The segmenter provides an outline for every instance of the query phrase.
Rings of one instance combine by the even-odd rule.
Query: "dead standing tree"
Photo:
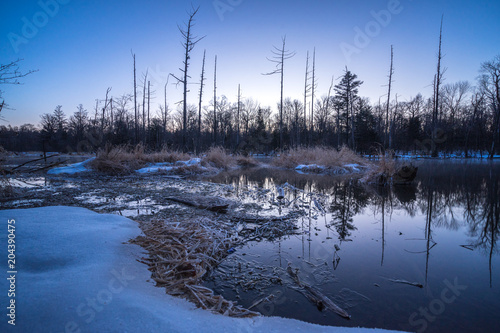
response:
[[[306,135],[307,131],[307,98],[311,89],[309,82],[309,51],[307,51],[306,62],[305,77],[304,94],[304,98],[303,123],[303,127]],[[300,143],[297,144],[300,145]]]
[[[201,122],[202,102],[203,90],[204,86],[205,76],[205,67],[206,51],[205,49],[203,55],[202,68],[200,82],[199,102],[198,109],[198,118],[197,139],[197,147],[199,150],[201,143]]]
[[[217,86],[216,82],[217,80],[217,55],[215,56],[214,69],[214,107],[213,111],[214,121],[213,125],[214,139],[214,146],[218,145],[217,144],[217,90],[216,92]]]
[[[313,54],[312,77],[311,80],[311,102],[310,119],[310,123],[309,142],[311,146],[313,144],[314,136],[314,108],[315,90],[317,83],[316,85],[315,68],[315,49],[314,47]]]
[[[387,139],[389,132],[389,121],[390,101],[391,93],[392,81],[392,77],[394,72],[393,67],[393,47],[391,44],[391,59],[389,75],[388,92],[386,110],[385,120],[384,139],[384,149],[388,148],[387,147]],[[390,144],[389,143],[389,148],[392,148]],[[392,140],[389,140],[390,143],[392,143]]]
[[[437,147],[436,143],[438,138],[437,137],[438,116],[440,103],[440,98],[441,96],[440,91],[440,87],[443,77],[444,72],[441,68],[442,52],[441,53],[442,41],[442,37],[443,15],[441,19],[438,54],[437,71],[434,78],[434,102],[432,116],[432,141],[433,145],[432,150],[432,156],[437,158]]]
[[[145,144],[146,144],[146,114],[145,110],[146,104],[146,86],[148,74],[148,70],[147,69],[145,75],[144,73],[143,86],[143,93],[142,112],[142,143]]]
[[[279,126],[280,140],[279,144],[280,150],[283,150],[283,98],[284,76],[284,61],[292,58],[295,54],[295,52],[291,52],[285,49],[286,41],[286,35],[282,39],[282,45],[281,49],[274,46],[272,50],[273,58],[266,58],[271,62],[276,64],[276,69],[271,72],[262,75],[269,75],[280,74],[281,78],[280,108],[279,113]]]
[[[186,149],[187,135],[187,96],[188,88],[187,90],[188,80],[191,77],[188,75],[189,63],[190,55],[196,44],[206,36],[200,37],[193,36],[192,31],[194,24],[194,16],[198,13],[199,7],[194,8],[188,13],[189,17],[188,21],[184,28],[177,26],[183,38],[184,57],[183,64],[183,68],[179,68],[182,74],[182,78],[172,75],[176,79],[178,84],[181,83],[183,84],[183,112],[182,135],[182,141],[183,149]]]
[[[136,75],[136,63],[135,54],[131,51],[133,59],[133,63],[134,81],[134,106],[135,124],[134,122],[135,141],[136,145],[138,142],[138,119],[137,100],[137,94]]]

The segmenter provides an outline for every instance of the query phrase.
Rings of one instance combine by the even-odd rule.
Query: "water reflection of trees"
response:
[[[499,179],[498,173],[490,172],[489,177],[482,185],[485,193],[482,198],[469,198],[467,212],[465,216],[469,226],[469,234],[474,240],[472,244],[473,248],[481,249],[488,253],[489,257],[490,288],[492,284],[492,258],[494,253],[499,251],[496,246],[500,229],[500,206]]]
[[[329,209],[331,212],[332,219],[328,226],[333,226],[337,232],[341,241],[345,241],[350,236],[352,231],[356,229],[353,222],[354,215],[360,212],[362,206],[360,202],[355,198],[354,193],[355,193],[354,188],[350,182],[343,182],[345,183],[336,184],[332,189],[332,196]]]
[[[221,175],[222,179],[213,179],[213,181],[270,188],[287,182],[306,191],[314,191],[328,195],[328,208],[332,215],[332,221],[328,224],[336,230],[341,240],[347,239],[355,228],[354,216],[366,208],[372,209],[374,213],[383,212],[384,218],[394,210],[403,210],[411,217],[418,215],[426,216],[426,225],[425,238],[431,240],[433,228],[444,228],[455,231],[461,226],[467,227],[471,238],[471,244],[474,248],[483,249],[492,256],[495,250],[499,229],[500,200],[499,189],[500,163],[478,163],[446,162],[433,161],[421,168],[414,186],[395,186],[391,188],[381,188],[369,186],[360,186],[356,180],[347,178],[312,175],[301,175],[293,171],[265,169],[250,170],[232,175]]]

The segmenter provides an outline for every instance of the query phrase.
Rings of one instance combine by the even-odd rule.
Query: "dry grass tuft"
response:
[[[176,151],[169,150],[169,149],[165,147],[159,152],[158,152],[147,154],[144,155],[145,161],[149,162],[150,163],[160,163],[165,162],[174,163],[177,161],[185,161],[191,159],[192,157],[188,154]]]
[[[227,153],[223,148],[219,147],[213,147],[205,155],[202,160],[203,165],[214,167],[220,169],[228,169],[236,165],[236,159],[232,156]]]
[[[244,167],[254,167],[259,165],[260,163],[250,156],[237,155],[235,158],[236,160],[237,165]]]
[[[147,163],[144,160],[144,146],[138,145],[132,149],[125,146],[112,147],[111,145],[106,145],[105,148],[99,150],[95,159],[88,164],[93,169],[100,172],[111,174],[127,174],[142,167]]]
[[[190,155],[168,150],[164,148],[162,151],[154,153],[146,154],[143,146],[140,144],[132,148],[127,146],[115,146],[107,145],[102,149],[97,152],[97,157],[92,161],[89,164],[91,168],[97,171],[110,174],[128,174],[143,167],[148,163],[155,163],[168,162],[172,163],[181,160],[190,160]]]
[[[301,164],[315,164],[323,166],[330,169],[333,169],[341,167],[347,164],[355,164],[366,165],[367,161],[348,148],[343,146],[340,150],[338,150],[331,148],[322,147],[306,148],[303,147],[294,149],[282,154],[271,162],[276,166],[292,169]]]
[[[130,242],[139,245],[149,251],[149,258],[143,258],[145,264],[149,265],[153,280],[157,281],[157,286],[165,287],[168,294],[179,296],[189,299],[198,306],[216,313],[239,317],[251,317],[259,315],[258,313],[245,309],[219,295],[214,295],[213,291],[200,285],[205,274],[219,264],[221,260],[227,256],[228,251],[233,245],[234,239],[224,230],[220,229],[220,224],[207,219],[200,219],[192,221],[170,222],[159,220],[154,220],[140,224],[145,236],[139,236]]]

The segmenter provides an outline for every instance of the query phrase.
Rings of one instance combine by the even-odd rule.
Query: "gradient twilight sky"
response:
[[[203,51],[207,51],[205,99],[204,106],[212,100],[214,56],[218,57],[217,78],[218,96],[225,95],[232,102],[237,102],[237,87],[241,84],[242,97],[257,100],[263,107],[270,106],[274,109],[279,101],[279,76],[262,76],[275,68],[268,60],[273,45],[281,47],[281,36],[286,35],[287,49],[297,52],[293,58],[285,62],[285,97],[303,100],[306,52],[316,50],[317,97],[327,94],[332,75],[338,80],[346,66],[364,82],[359,91],[360,95],[367,97],[374,103],[386,93],[390,58],[390,45],[394,46],[394,78],[393,91],[401,101],[421,93],[427,97],[432,95],[431,83],[435,74],[440,20],[444,13],[443,36],[443,65],[446,69],[445,84],[467,79],[474,84],[480,64],[500,53],[500,1],[472,0],[245,0],[196,0],[190,1],[126,0],[117,1],[97,0],[2,0],[2,12],[0,22],[0,63],[4,64],[22,57],[21,70],[38,69],[36,73],[22,79],[23,85],[0,87],[6,101],[14,110],[3,110],[0,125],[38,124],[42,113],[51,113],[58,104],[69,117],[80,103],[92,114],[96,99],[104,99],[107,87],[112,87],[111,95],[116,97],[133,92],[132,49],[136,55],[138,79],[149,68],[151,84],[157,93],[151,108],[154,112],[163,101],[163,87],[169,72],[179,75],[183,56],[182,41],[177,26],[186,23],[190,6],[200,6],[193,32],[199,36],[207,35],[195,48],[192,54],[190,71],[192,83],[187,103],[197,104],[198,87]],[[167,99],[171,109],[182,99],[182,87],[171,84],[167,90]],[[27,29],[26,22],[39,25],[35,31]],[[359,31],[365,31],[365,38],[360,37]],[[351,54],[341,51],[350,47]]]

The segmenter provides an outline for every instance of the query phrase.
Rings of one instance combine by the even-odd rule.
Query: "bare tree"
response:
[[[310,124],[309,141],[311,145],[313,143],[314,129],[314,113],[315,95],[314,97],[316,84],[315,69],[315,49],[314,47],[313,54],[313,60],[311,88],[311,97]]]
[[[145,123],[146,125],[146,115],[145,111],[146,101],[146,85],[148,73],[148,70],[147,70],[144,76],[143,83],[143,93],[142,112],[142,140],[143,144],[145,144],[146,132]]]
[[[105,121],[105,113],[108,106],[109,101],[109,97],[108,96],[112,88],[110,87],[108,87],[106,92],[105,101],[104,107],[102,109],[101,126],[101,135],[105,134],[104,133]]]
[[[183,38],[184,57],[183,64],[183,68],[179,68],[182,74],[182,78],[175,76],[174,77],[177,81],[177,83],[183,83],[183,115],[182,136],[182,140],[183,148],[186,149],[187,121],[187,98],[188,88],[187,90],[189,76],[188,73],[190,56],[191,52],[194,48],[197,43],[205,37],[199,37],[193,36],[192,31],[194,24],[194,18],[198,11],[200,7],[192,8],[191,12],[188,13],[189,17],[188,21],[184,28],[177,26]]]
[[[310,91],[309,77],[309,51],[307,51],[306,62],[305,76],[304,95],[304,105],[303,103],[304,108],[303,112],[304,116],[304,122],[303,127],[307,134],[307,97]]]
[[[206,51],[205,49],[203,55],[202,68],[200,82],[199,102],[198,107],[198,118],[197,139],[197,147],[200,147],[201,133],[201,122],[202,104],[202,100],[203,92],[205,77],[205,67]]]
[[[496,140],[500,145],[500,55],[497,55],[492,61],[488,61],[481,64],[480,73],[481,73],[480,82],[481,88],[485,91],[493,112],[493,137],[489,157],[491,160],[495,153]]]
[[[134,105],[135,125],[135,141],[137,144],[138,140],[138,119],[137,100],[137,91],[136,86],[137,88],[136,81],[136,62],[135,55],[136,54],[132,53],[133,58],[133,62],[134,82]]]
[[[391,60],[389,74],[388,92],[387,97],[387,101],[385,119],[384,141],[384,149],[387,148],[387,141],[389,122],[390,99],[391,96],[392,78],[394,72],[393,67],[393,47],[391,44]],[[389,148],[391,148],[390,145]]]
[[[237,147],[239,146],[240,132],[240,117],[241,101],[241,97],[240,84],[238,84],[238,93],[237,110],[236,127],[237,127],[236,146]]]
[[[263,74],[268,75],[280,74],[281,78],[280,108],[279,113],[279,125],[280,141],[279,146],[281,151],[283,148],[283,98],[284,76],[284,61],[292,58],[295,54],[295,52],[291,52],[285,49],[286,41],[286,35],[282,39],[282,47],[278,49],[275,45],[272,50],[273,58],[266,58],[271,62],[276,64],[276,69],[271,72]]]
[[[30,70],[26,72],[21,72],[19,69],[19,63],[24,59],[18,59],[6,64],[0,64],[0,84],[7,84],[18,85],[22,83],[18,80],[24,77],[37,71],[38,70]],[[0,89],[0,114],[3,108],[7,107],[5,101],[2,96],[2,92]]]
[[[441,53],[442,43],[442,37],[443,15],[441,19],[439,42],[438,54],[437,71],[434,80],[434,104],[432,116],[432,140],[435,144],[437,138],[436,139],[437,130],[438,116],[440,101],[441,94],[440,93],[440,85],[442,81],[443,77],[443,70],[441,69],[442,51]],[[437,146],[434,144],[432,154],[433,157],[437,157]]]
[[[213,105],[214,103],[213,115],[214,119],[213,120],[214,142],[214,146],[217,145],[217,96],[216,92],[217,84],[216,86],[217,68],[217,55],[215,56],[214,71],[214,100]]]
[[[168,114],[167,97],[167,88],[170,75],[166,77],[168,78],[167,79],[166,82],[164,86],[164,102],[163,117],[163,128],[166,133],[167,130],[167,122]]]

